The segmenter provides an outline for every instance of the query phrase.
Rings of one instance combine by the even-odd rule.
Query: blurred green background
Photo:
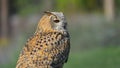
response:
[[[27,39],[35,32],[37,24],[39,20],[42,16],[44,14],[43,12],[48,10],[51,11],[62,11],[65,15],[67,19],[68,23],[68,29],[70,33],[71,39],[71,49],[69,57],[68,63],[65,64],[64,68],[119,68],[120,66],[120,0],[0,0],[0,68],[15,68],[15,67],[19,54]]]

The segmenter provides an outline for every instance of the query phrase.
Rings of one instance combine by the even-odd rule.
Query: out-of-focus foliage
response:
[[[82,1],[77,0],[80,2],[78,2],[80,7],[83,8],[81,9],[87,11],[85,12],[94,11],[101,11],[102,7],[102,0],[80,0]]]
[[[84,12],[95,11],[101,11],[102,7],[102,0],[68,0],[70,1],[66,0],[57,0],[56,3],[57,1],[56,8],[57,6],[57,10],[66,11],[73,12],[77,12],[75,11],[79,12],[78,11]],[[63,9],[63,7],[64,7],[64,8]]]
[[[37,12],[39,11],[43,4],[42,5],[42,0],[15,0],[15,6],[17,7],[17,11],[21,14],[24,15],[32,13]]]
[[[99,12],[103,11],[103,1],[105,0],[68,0],[70,1],[66,0],[52,0],[54,1],[53,6],[54,4],[53,9],[56,10],[61,11],[69,13],[74,12],[79,12],[79,11],[84,13],[87,12]],[[24,15],[32,13],[35,13],[39,11],[37,10],[40,10],[43,6],[44,8],[43,3],[44,5],[43,0],[14,0],[15,2],[14,1],[15,5],[13,5],[17,7],[17,11],[21,14]],[[115,3],[117,8],[115,8],[119,11],[120,10],[119,5],[120,7],[120,0],[115,0]]]
[[[56,3],[57,1],[56,5],[56,9],[62,11],[69,11],[70,9],[70,12],[77,11],[78,8],[76,7],[78,6],[77,3],[78,0],[68,0],[70,1],[66,0],[57,0]],[[63,9],[63,7],[64,7],[64,8]],[[72,9],[74,10],[71,10]]]
[[[54,0],[54,1],[53,5],[54,3],[53,9],[56,10],[66,12],[68,13],[69,10],[69,13],[74,12],[79,12],[77,11],[85,12],[96,11],[94,12],[99,11],[103,11],[101,10],[102,8],[102,0],[68,0],[70,1],[66,0]],[[14,2],[16,7],[17,7],[18,12],[23,15],[29,14],[34,12],[38,12],[36,11],[40,10],[41,7],[45,7],[43,5],[43,3],[44,5],[43,0],[15,0],[15,2]]]
[[[116,12],[119,13],[120,13],[120,0],[115,0],[116,8]]]
[[[55,10],[61,11],[69,13],[74,12],[80,12],[84,13],[89,12],[99,12],[103,11],[104,7],[103,9],[103,0],[68,0],[70,1],[66,0],[52,0],[55,2],[53,3],[52,3],[54,11]],[[41,8],[45,6],[43,6],[44,2],[43,4],[44,1],[42,0],[14,0],[15,2],[14,1],[15,5],[13,6],[16,6],[19,13],[23,15],[30,14],[30,13],[34,13],[38,12],[39,9],[39,12]],[[115,2],[118,12],[120,9],[119,8],[120,4],[120,0],[115,0]]]

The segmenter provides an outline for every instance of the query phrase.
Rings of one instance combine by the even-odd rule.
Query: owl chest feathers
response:
[[[26,53],[30,53],[29,54],[28,58],[27,56],[23,56],[25,57],[29,60],[28,61],[32,59],[32,62],[30,61],[32,63],[36,65],[37,66],[49,65],[54,66],[60,64],[58,63],[62,63],[66,62],[67,58],[68,58],[69,48],[69,34],[66,32],[61,33],[59,32],[51,32],[47,33],[43,33],[45,34],[40,33],[38,34],[40,35],[36,35],[32,37],[37,39],[35,39],[36,41],[37,42],[32,42],[30,41],[35,40],[33,39],[29,39],[28,42],[23,51],[23,54],[21,55],[26,55]],[[37,38],[35,37],[37,36]],[[25,50],[26,48],[26,52]]]

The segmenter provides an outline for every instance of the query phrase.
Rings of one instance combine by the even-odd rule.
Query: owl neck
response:
[[[68,32],[64,30],[65,31],[61,30],[57,31],[59,30],[44,30],[46,31],[39,29],[37,29],[35,33],[36,34],[42,34],[51,33],[55,33],[56,32],[64,34],[68,34]]]

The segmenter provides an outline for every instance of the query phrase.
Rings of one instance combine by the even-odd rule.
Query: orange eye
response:
[[[60,21],[58,20],[54,20],[55,23],[58,23]]]

